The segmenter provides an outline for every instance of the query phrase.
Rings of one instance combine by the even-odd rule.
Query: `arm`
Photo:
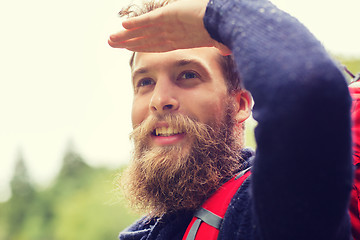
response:
[[[255,100],[254,117],[259,123],[255,133],[258,147],[254,166],[252,187],[256,220],[264,239],[335,239],[345,221],[352,176],[351,155],[350,118],[349,112],[350,99],[344,78],[318,41],[296,20],[282,12],[266,1],[225,1],[219,0],[209,5],[205,20],[205,25],[215,40],[223,43],[232,50],[237,62],[239,72],[246,88],[251,92]]]
[[[321,45],[298,21],[276,8],[269,2],[260,0],[246,1],[215,0],[210,2],[206,10],[200,7],[189,17],[190,10],[182,12],[181,3],[191,4],[198,1],[180,1],[161,10],[123,22],[125,30],[111,36],[109,44],[114,47],[123,47],[136,51],[167,51],[175,49],[202,46],[214,46],[224,50],[223,44],[232,50],[244,85],[252,94],[255,101],[254,116],[259,123],[255,133],[258,147],[253,171],[252,194],[254,201],[254,214],[262,239],[335,239],[346,220],[347,207],[352,178],[350,120],[349,110],[351,103],[344,78]],[[204,33],[203,22],[198,20],[204,16],[204,26],[209,31]],[[177,38],[180,33],[185,34]],[[186,19],[191,23],[187,24]]]

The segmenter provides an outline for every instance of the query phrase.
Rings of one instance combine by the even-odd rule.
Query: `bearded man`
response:
[[[350,239],[349,217],[347,211],[352,179],[350,121],[350,97],[344,77],[321,45],[301,23],[265,0],[219,0],[205,1],[181,0],[174,3],[162,2],[156,10],[155,4],[147,4],[137,12],[127,9],[121,12],[133,17],[123,22],[124,30],[110,36],[109,43],[112,47],[125,48],[134,52],[130,65],[134,90],[132,121],[134,129],[132,136],[135,146],[132,162],[123,179],[127,194],[134,205],[148,214],[120,234],[120,239],[344,239]],[[258,125],[256,132],[257,149],[254,159],[251,152],[243,149],[243,122],[250,115],[251,97],[245,88],[251,92],[255,102],[253,113]],[[247,168],[252,165],[251,176]]]
[[[243,127],[239,125],[250,115],[250,97],[247,91],[241,90],[237,91],[227,88],[223,70],[219,63],[223,57],[219,55],[216,49],[192,49],[159,54],[143,53],[136,53],[132,67],[134,90],[134,98],[132,119],[135,129],[132,135],[135,143],[134,159],[130,168],[124,178],[125,185],[130,192],[129,197],[133,199],[132,203],[139,204],[153,215],[160,216],[165,213],[183,209],[195,209],[226,180],[230,178],[241,169],[243,161],[240,152],[242,147]],[[196,96],[195,100],[190,96]]]

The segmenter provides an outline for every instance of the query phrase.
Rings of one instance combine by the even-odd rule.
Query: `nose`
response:
[[[161,114],[178,110],[179,106],[179,102],[176,96],[176,91],[171,81],[162,80],[158,80],[153,91],[153,94],[149,106],[151,111],[155,113]]]

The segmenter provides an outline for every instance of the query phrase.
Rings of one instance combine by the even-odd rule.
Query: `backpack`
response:
[[[217,239],[222,222],[228,207],[233,197],[244,181],[249,177],[251,173],[249,168],[244,170],[239,173],[234,177],[225,183],[208,199],[204,202],[200,209],[195,212],[193,217],[183,237],[183,240],[213,240]]]

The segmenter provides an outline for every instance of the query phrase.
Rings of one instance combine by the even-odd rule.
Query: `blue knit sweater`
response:
[[[213,38],[231,48],[242,80],[245,88],[251,92],[255,102],[253,114],[258,123],[255,133],[257,148],[251,178],[247,180],[233,198],[225,216],[218,239],[237,239],[250,240],[255,239],[286,240],[333,239],[350,240],[349,220],[347,210],[352,180],[350,118],[351,102],[344,77],[322,46],[302,24],[266,0],[210,0],[204,19],[205,27]],[[148,221],[140,220],[120,234],[120,239],[181,239],[192,217],[192,212],[179,212]]]

